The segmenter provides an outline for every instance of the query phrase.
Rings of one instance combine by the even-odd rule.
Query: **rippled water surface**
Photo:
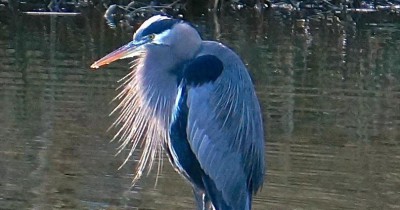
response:
[[[234,16],[224,15],[217,19],[211,15],[191,19],[206,38],[219,40],[237,51],[248,65],[261,102],[267,135],[266,139],[267,171],[264,189],[254,198],[254,209],[400,209],[400,22],[360,18],[356,25],[351,23],[307,22],[296,21],[270,11],[260,18],[247,13],[239,13]],[[116,116],[108,116],[116,103],[109,103],[116,94],[117,81],[128,72],[128,61],[122,61],[96,71],[88,69],[92,62],[131,39],[131,32],[120,29],[110,30],[98,13],[74,17],[0,16],[0,209],[193,209],[193,198],[188,184],[172,169],[167,160],[155,186],[156,169],[134,187],[130,188],[136,162],[133,158],[123,169],[117,170],[127,154],[114,156],[118,144],[109,142],[115,131],[106,131]]]

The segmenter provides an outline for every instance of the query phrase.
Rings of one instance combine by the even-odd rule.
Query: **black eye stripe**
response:
[[[150,25],[141,32],[140,37],[143,37],[152,34],[158,34],[162,33],[162,32],[172,28],[175,24],[181,21],[182,20],[174,19],[162,19],[162,20],[155,22]]]

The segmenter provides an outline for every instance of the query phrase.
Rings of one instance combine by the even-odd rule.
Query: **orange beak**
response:
[[[151,41],[151,39],[145,36],[142,40],[138,41],[132,41],[127,44],[108,54],[102,58],[93,63],[90,67],[96,69],[104,65],[110,64],[111,63],[117,60],[132,57],[136,54],[135,53],[141,49],[141,46],[143,46]]]

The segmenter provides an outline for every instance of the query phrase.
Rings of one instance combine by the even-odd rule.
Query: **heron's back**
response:
[[[264,163],[264,135],[262,117],[259,102],[255,92],[254,86],[248,71],[240,57],[232,50],[220,43],[212,41],[203,41],[199,55],[210,54],[215,56],[222,61],[224,68],[218,80],[215,81],[213,93],[210,102],[215,106],[214,109],[219,111],[220,119],[225,121],[220,124],[227,127],[226,120],[230,120],[232,130],[229,136],[233,139],[228,145],[236,149],[242,157],[242,163],[251,189],[254,193],[261,187],[264,179],[265,168]],[[236,140],[241,142],[235,142]]]
[[[179,90],[175,113],[177,114],[171,128],[172,153],[175,153],[176,164],[180,164],[180,170],[189,177],[192,182],[198,183],[196,178],[197,174],[193,173],[193,163],[189,164],[186,157],[193,157],[201,169],[202,176],[199,185],[206,193],[217,209],[226,209],[239,210],[251,208],[251,196],[262,186],[264,170],[264,144],[263,131],[260,108],[250,77],[241,59],[230,49],[216,42],[204,41],[199,52],[192,62],[187,65]],[[190,153],[185,152],[185,147],[190,147]],[[187,139],[187,144],[182,144],[182,139]]]

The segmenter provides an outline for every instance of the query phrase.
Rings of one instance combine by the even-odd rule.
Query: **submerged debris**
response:
[[[143,0],[139,1],[127,0],[26,0],[0,0],[0,11],[9,10],[19,12],[25,12],[43,14],[46,12],[58,13],[77,13],[81,12],[83,8],[94,8],[101,11],[105,10],[104,17],[107,23],[111,28],[115,28],[118,24],[129,25],[135,25],[138,19],[141,20],[156,14],[166,14],[177,17],[181,17],[194,14],[200,15],[209,11],[217,13],[225,11],[236,12],[244,9],[255,8],[255,11],[260,14],[267,9],[281,12],[281,14],[295,17],[295,19],[304,19],[309,20],[317,17],[336,16],[340,21],[348,14],[356,14],[387,13],[396,15],[400,14],[400,0],[207,0]]]
[[[147,18],[150,16],[158,14],[167,14],[177,16],[179,16],[184,6],[180,2],[180,0],[177,0],[169,4],[161,4],[155,1],[151,1],[149,4],[142,3],[135,1],[130,2],[129,4],[125,6],[113,4],[108,7],[104,15],[107,23],[111,28],[115,28],[119,21],[128,21],[128,24],[132,25],[136,19],[141,18]]]

